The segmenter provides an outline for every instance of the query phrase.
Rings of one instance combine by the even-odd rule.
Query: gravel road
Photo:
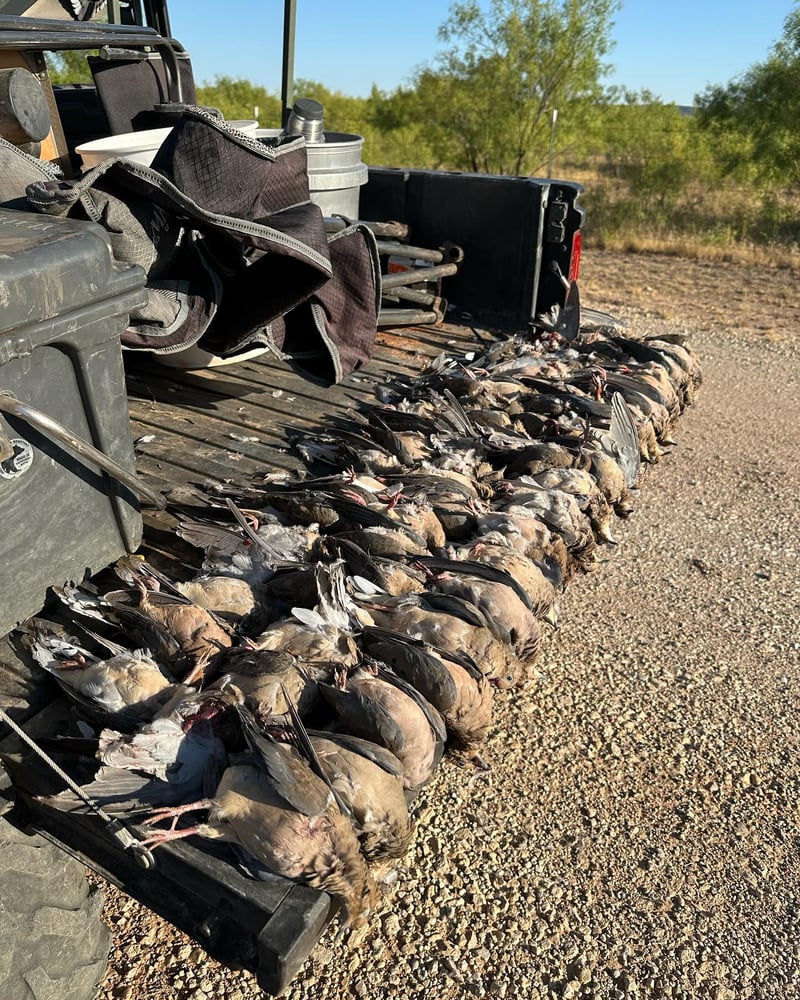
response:
[[[798,795],[800,714],[795,676],[800,665],[798,558],[800,536],[797,414],[800,407],[796,304],[779,336],[766,337],[738,323],[735,331],[702,329],[702,316],[667,322],[635,306],[620,309],[634,334],[685,331],[704,363],[705,385],[679,426],[677,447],[650,475],[631,520],[616,527],[620,543],[595,574],[578,579],[563,598],[560,630],[549,636],[537,674],[525,690],[498,695],[496,721],[484,752],[490,771],[449,757],[419,799],[418,833],[364,936],[345,945],[326,934],[286,995],[289,1000],[380,1000],[391,995],[447,1000],[472,997],[786,998],[800,995],[800,897]],[[115,952],[99,996],[158,1000],[212,997],[235,1000],[261,996],[252,976],[221,968],[184,937],[124,896],[111,890],[106,912],[115,932]],[[603,307],[606,259],[598,253],[591,304]]]

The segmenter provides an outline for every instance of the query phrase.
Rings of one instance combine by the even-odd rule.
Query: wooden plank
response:
[[[155,438],[137,446],[137,466],[141,474],[160,483],[186,487],[234,480],[243,483],[260,474],[276,470],[292,471],[302,464],[292,447],[296,436],[330,428],[333,418],[344,417],[376,400],[375,389],[402,376],[412,378],[441,353],[464,354],[480,345],[474,332],[468,328],[445,325],[434,329],[429,327],[380,330],[372,361],[338,385],[322,387],[304,378],[285,363],[269,355],[237,365],[189,372],[161,365],[146,357],[127,355],[129,403],[135,439],[155,434]]]

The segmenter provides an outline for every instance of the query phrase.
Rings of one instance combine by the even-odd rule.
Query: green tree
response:
[[[368,118],[365,127],[365,154],[371,164],[391,167],[428,168],[439,165],[432,149],[422,102],[416,89],[399,87],[392,92],[382,92],[374,84],[367,105]]]
[[[93,83],[93,78],[87,60],[87,55],[97,55],[97,50],[67,50],[45,54],[50,79],[52,84],[60,84]]]
[[[438,34],[450,46],[440,57],[437,70],[426,68],[417,75],[416,84],[431,144],[441,164],[481,172],[527,174],[546,163],[553,109],[575,122],[604,95],[600,80],[609,67],[602,61],[611,48],[612,15],[619,8],[619,0],[492,0],[483,4],[473,0],[454,3]]]
[[[796,185],[800,182],[800,17],[800,6],[796,5],[794,11],[786,18],[782,37],[769,53],[768,57],[725,85],[712,86],[696,98],[698,106],[698,122],[715,140],[718,157],[728,170],[745,178],[754,173],[759,180]]]
[[[247,80],[225,76],[216,76],[213,83],[204,83],[196,87],[198,104],[218,108],[227,120],[248,120],[253,118],[258,108],[258,119],[264,127],[281,127],[280,100],[276,95],[270,93],[262,86],[254,84]]]
[[[706,137],[698,132],[693,116],[683,114],[675,104],[665,104],[648,91],[634,92],[623,89],[622,102],[607,106],[599,115],[599,132],[596,136],[607,174],[626,182],[635,198],[640,216],[652,218],[667,211],[686,195],[689,188],[714,172],[714,168]]]

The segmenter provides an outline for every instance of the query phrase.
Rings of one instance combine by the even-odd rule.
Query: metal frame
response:
[[[296,24],[296,0],[285,0],[284,7],[281,92],[282,112],[283,117],[282,124],[286,125],[293,102],[295,32]]]
[[[161,55],[166,70],[168,90],[171,102],[183,104],[183,92],[176,54],[185,52],[184,46],[175,39],[163,36],[154,28],[139,26],[39,19],[0,15],[0,50],[35,51],[49,51],[91,49],[107,47],[138,48],[152,48]]]
[[[108,13],[112,23],[87,22],[38,19],[9,15],[0,15],[0,48],[33,51],[100,48],[110,46],[138,48],[151,47],[161,53],[167,72],[168,93],[172,102],[183,103],[183,93],[175,54],[186,52],[181,43],[171,37],[171,27],[166,3],[156,0],[135,0],[131,6],[123,8],[117,0],[109,0]],[[294,60],[297,0],[284,0],[281,93],[284,125],[293,104]],[[123,23],[125,16],[144,22],[135,24]]]

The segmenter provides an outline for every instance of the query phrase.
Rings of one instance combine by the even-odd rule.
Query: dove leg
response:
[[[140,841],[141,845],[150,848],[155,848],[165,843],[176,840],[185,838],[203,832],[204,827],[200,825],[185,828],[178,830],[171,828],[168,830],[154,830],[148,837],[144,838]]]
[[[213,807],[210,799],[203,799],[192,803],[169,807],[163,807],[155,810],[144,820],[144,824],[149,826],[167,819],[172,819],[172,823],[169,832],[174,832],[177,821],[179,817],[186,813],[194,811],[207,810]],[[186,835],[186,831],[180,831],[181,836]],[[159,833],[168,831],[157,831]]]
[[[54,660],[53,664],[57,670],[62,670],[66,671],[74,669],[84,669],[89,665],[84,656],[78,654],[72,659]]]
[[[211,659],[215,654],[208,650],[204,650],[197,654],[195,663],[184,677],[182,683],[189,685],[193,685],[202,684]]]

